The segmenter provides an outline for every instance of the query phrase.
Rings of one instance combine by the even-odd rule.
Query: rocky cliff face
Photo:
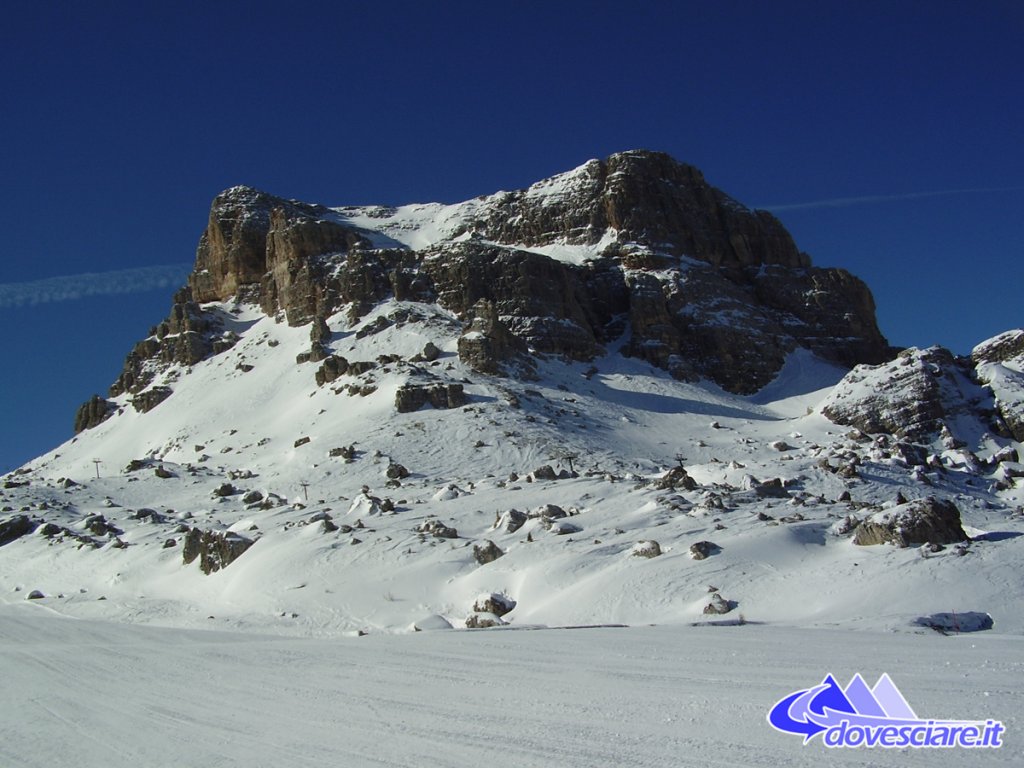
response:
[[[290,324],[300,325],[327,311],[332,304],[332,291],[336,289],[327,278],[324,267],[330,256],[345,254],[356,247],[369,244],[359,234],[333,220],[330,211],[322,206],[289,201],[246,187],[234,187],[217,196],[213,202],[207,227],[200,240],[194,270],[188,281],[197,302],[223,301],[238,295],[257,299],[267,314],[285,311]]]
[[[836,423],[855,427],[868,434],[887,434],[919,443],[931,443],[939,439],[950,449],[977,442],[978,433],[986,432],[1019,441],[1024,439],[1024,329],[1002,334],[977,346],[970,358],[956,356],[942,347],[903,350],[894,360],[879,366],[861,365],[852,370],[835,388],[823,404],[822,413]]]
[[[778,220],[765,211],[751,211],[707,183],[699,170],[658,152],[633,151],[614,155],[603,161],[593,160],[572,171],[538,183],[523,191],[496,195],[482,211],[467,222],[465,227],[497,242],[521,244],[532,248],[562,241],[574,244],[597,244],[610,229],[616,231],[620,242],[645,244],[675,256],[686,256],[723,267],[758,267],[762,265],[779,265],[792,268],[809,266],[810,258],[798,251],[791,237]]]
[[[934,347],[923,350],[911,348],[902,352],[895,360],[880,366],[858,366],[838,384],[822,407],[823,414],[836,423],[855,427],[868,434],[885,433],[917,442],[927,442],[952,426],[955,430],[957,417],[973,414],[985,404],[986,394],[972,379],[969,361],[956,357],[943,347]]]
[[[843,270],[814,268],[776,218],[763,211],[751,211],[708,184],[698,170],[657,152],[633,151],[598,160],[516,192],[506,192],[452,206],[334,209],[279,198],[247,187],[234,187],[215,197],[187,288],[176,295],[170,317],[134,348],[110,395],[142,393],[163,365],[189,365],[229,347],[233,341],[216,314],[201,305],[230,299],[259,305],[265,314],[282,317],[291,325],[318,324],[341,309],[356,319],[386,298],[437,304],[461,318],[466,334],[458,348],[465,362],[482,373],[516,375],[530,371],[528,355],[540,353],[587,361],[623,338],[622,353],[643,359],[681,379],[709,378],[733,393],[754,393],[773,379],[790,351],[801,346],[840,364],[881,363],[893,354],[876,325],[872,296],[863,283]],[[100,412],[94,407],[77,421],[80,428],[95,422]]]
[[[1008,432],[1015,440],[1024,441],[1024,329],[1016,329],[1001,334],[975,347],[971,356],[976,368],[976,374],[979,380],[992,390],[995,398],[995,406]]]

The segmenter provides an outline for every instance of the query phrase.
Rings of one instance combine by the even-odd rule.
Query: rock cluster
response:
[[[109,394],[115,396],[125,393],[136,394],[151,383],[159,367],[155,362],[165,366],[174,363],[184,366],[194,365],[209,355],[229,348],[235,343],[230,334],[226,335],[221,330],[219,319],[212,314],[203,310],[193,299],[191,290],[185,286],[175,294],[168,318],[152,329],[149,337],[137,343],[126,359],[123,371],[111,387]]]
[[[454,383],[411,383],[403,385],[396,391],[395,404],[397,411],[401,413],[416,411],[427,403],[438,409],[458,408],[466,403],[462,385]]]
[[[318,386],[333,382],[348,371],[349,367],[349,363],[344,357],[335,355],[329,355],[323,361],[321,365],[316,372],[315,377]]]

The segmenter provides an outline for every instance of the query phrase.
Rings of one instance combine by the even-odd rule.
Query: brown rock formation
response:
[[[707,182],[699,170],[662,153],[639,150],[615,154],[602,161],[595,159],[574,170],[535,184],[527,190],[505,194],[468,227],[495,241],[533,246],[550,244],[560,239],[577,244],[596,244],[610,227],[619,231],[619,242],[638,242],[657,246],[676,256],[686,255],[718,266],[744,267],[776,264],[793,268],[809,266],[809,258],[798,251],[790,235],[772,215],[763,211],[750,211]]]
[[[82,404],[76,413],[74,428],[75,434],[94,427],[103,422],[113,414],[116,407],[113,403],[97,395],[93,395],[90,399]]]
[[[837,385],[822,407],[822,413],[837,424],[856,427],[866,434],[885,433],[916,442],[927,442],[935,438],[944,428],[956,434],[955,416],[977,412],[976,404],[986,399],[986,394],[972,379],[969,363],[938,346],[923,350],[912,348],[904,351],[894,360],[881,366],[858,366]]]
[[[960,512],[952,502],[931,497],[927,497],[900,505],[888,511],[875,514],[859,524],[854,533],[854,543],[861,546],[891,543],[902,548],[915,544],[949,544],[961,542],[970,539],[962,528]]]
[[[320,363],[331,354],[325,320],[346,305],[353,321],[390,296],[402,301],[435,303],[456,314],[469,330],[459,344],[460,358],[481,372],[528,377],[533,366],[519,363],[532,354],[549,354],[588,361],[628,331],[623,351],[685,379],[706,377],[735,393],[753,393],[774,379],[789,352],[801,346],[840,364],[881,363],[893,354],[876,325],[871,294],[863,283],[842,270],[813,268],[778,220],[765,212],[749,210],[709,184],[698,170],[656,152],[632,151],[597,160],[518,192],[501,193],[464,204],[461,223],[432,246],[416,251],[373,237],[347,223],[344,212],[276,197],[248,187],[234,187],[215,197],[187,287],[176,294],[170,315],[131,351],[110,395],[139,394],[168,366],[191,366],[230,347],[236,339],[225,331],[225,311],[201,305],[231,299],[258,305],[267,315],[283,314],[290,325],[314,324],[310,350],[299,358]],[[569,263],[529,249],[600,244],[587,262]],[[324,381],[335,371],[321,368]]]

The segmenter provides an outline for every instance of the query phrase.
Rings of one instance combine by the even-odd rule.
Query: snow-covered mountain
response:
[[[69,616],[140,623],[324,636],[435,627],[734,622],[920,631],[924,625],[1024,633],[1019,574],[1023,559],[1024,330],[981,343],[969,361],[939,349],[893,351],[877,329],[869,290],[846,271],[813,267],[773,216],[746,208],[709,185],[697,170],[656,153],[629,151],[530,186],[454,205],[326,208],[235,186],[215,199],[189,284],[176,294],[169,317],[135,346],[107,397],[94,396],[77,414],[76,437],[5,477],[0,504],[0,601],[32,601]]]

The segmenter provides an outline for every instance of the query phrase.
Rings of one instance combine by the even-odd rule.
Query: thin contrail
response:
[[[188,264],[175,264],[54,277],[40,280],[0,284],[0,308],[20,307],[75,300],[92,296],[138,293],[153,290],[179,287],[183,284],[191,268]]]
[[[866,204],[909,200],[933,197],[947,196],[976,193],[990,193],[1016,191],[1024,190],[1024,186],[1005,187],[956,189],[894,194],[836,198],[806,202],[775,205],[761,205],[756,207],[764,210],[775,211],[798,210],[822,208],[835,208]]]

